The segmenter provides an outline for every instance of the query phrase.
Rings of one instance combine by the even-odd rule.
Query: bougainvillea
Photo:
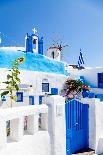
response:
[[[82,82],[81,80],[67,79],[65,83],[64,84],[63,88],[61,92],[62,95],[66,97],[65,98],[70,100],[71,99],[76,98],[81,95],[83,91],[89,91],[89,87]]]

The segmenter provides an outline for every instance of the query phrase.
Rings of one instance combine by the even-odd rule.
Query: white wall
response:
[[[96,154],[100,154],[103,153],[103,102],[99,102],[101,101],[98,99],[87,99],[85,98],[81,100],[83,102],[89,104],[89,148],[93,149],[93,151],[94,149]]]
[[[84,76],[85,80],[95,87],[98,87],[98,75],[96,74],[101,73],[103,73],[103,68],[102,67],[100,68],[91,68],[80,70],[74,69],[70,69],[71,76],[79,76],[77,77],[81,76]]]
[[[66,132],[65,115],[65,98],[61,97],[63,96],[56,95],[52,95],[54,96],[50,96],[44,97],[44,101],[42,101],[48,105],[48,131],[50,136],[51,142],[51,155],[66,155]]]
[[[54,95],[56,96],[51,96],[45,97],[45,104],[40,105],[36,105],[17,107],[8,108],[4,109],[0,109],[0,155],[9,155],[7,154],[16,155],[62,155],[66,155],[66,136],[65,115],[65,99],[58,95]],[[47,114],[45,115],[49,118],[42,121],[46,121],[45,125],[47,126],[48,123],[48,129],[46,126],[47,131],[38,131],[39,121],[38,122],[39,114]],[[6,121],[7,121],[10,120],[10,134],[9,138],[7,138],[6,131]],[[25,136],[24,133],[24,117],[27,116],[27,130]]]
[[[30,95],[33,95],[36,101],[36,104],[39,99],[38,98],[39,95],[44,95],[45,93],[46,92],[42,92],[42,83],[43,79],[47,79],[50,84],[49,91],[48,93],[51,94],[51,88],[58,88],[58,91],[60,91],[64,83],[67,78],[65,75],[57,74],[47,73],[41,72],[25,71],[22,70],[20,71],[21,75],[20,73],[21,84],[33,85],[32,86],[32,91],[30,91]],[[1,77],[0,82],[2,82],[6,81],[6,76],[9,72],[5,69],[0,69],[0,73]]]
[[[99,88],[90,88],[90,91],[96,94],[103,94],[103,89]]]
[[[27,89],[20,89],[19,92],[23,92],[23,102],[17,102],[14,100],[11,101],[10,96],[8,95],[5,96],[6,101],[1,101],[1,96],[0,99],[0,107],[5,108],[12,107],[10,106],[14,107],[21,106],[25,106],[29,105],[29,90]],[[5,89],[1,90],[0,91],[1,94],[3,91],[8,91]],[[14,93],[13,91],[14,95],[16,94],[15,90]],[[12,102],[12,103],[11,104],[11,102]]]
[[[47,113],[48,111],[48,107],[45,105],[40,105],[36,106],[27,106],[16,108],[18,107],[12,108],[0,109],[0,140],[0,155],[9,155],[7,154],[16,155],[35,155],[33,154],[40,155],[51,155],[51,150],[50,137],[48,133],[48,131],[38,131],[38,117],[39,113]],[[9,120],[11,121],[10,126],[10,135],[7,139],[6,132],[6,121]],[[28,116],[28,125],[26,134],[24,136],[24,116]],[[30,115],[33,119],[29,119]],[[29,126],[29,130],[28,128]],[[44,142],[45,140],[45,144]]]
[[[50,152],[50,139],[49,135],[47,131],[40,131],[38,132],[34,135],[30,135],[26,136],[26,134],[21,141],[17,142],[8,143],[6,147],[6,148],[1,149],[0,151],[0,155],[15,155],[13,154],[18,155],[51,155]]]
[[[33,52],[36,53],[38,53],[38,36],[34,35],[32,41],[33,43],[34,38],[36,40],[36,44],[35,45],[32,43],[33,48]],[[36,46],[35,48],[33,47]]]

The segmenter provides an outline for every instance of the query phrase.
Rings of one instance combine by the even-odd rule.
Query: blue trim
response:
[[[39,104],[42,104],[42,97],[44,96],[39,96]]]
[[[103,73],[98,73],[98,88],[103,88]]]
[[[43,37],[41,37],[38,41],[38,53],[42,55],[43,55]]]
[[[29,36],[27,32],[26,46],[26,52],[30,52],[33,53],[33,49],[32,36]]]
[[[17,100],[16,102],[23,102],[23,92],[16,92]]]
[[[51,88],[51,95],[58,95],[58,88]]]
[[[103,102],[103,94],[97,94],[96,93],[95,98],[99,98],[101,102],[102,100]]]
[[[91,92],[89,92],[88,95],[89,98],[95,98],[95,94]]]
[[[80,80],[84,83],[85,81],[84,76],[80,76]]]
[[[29,96],[29,103],[30,105],[34,105],[35,104],[34,101],[34,96]]]

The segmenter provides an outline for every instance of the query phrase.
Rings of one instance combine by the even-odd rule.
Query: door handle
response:
[[[78,122],[77,122],[73,125],[76,126],[78,125]]]
[[[78,125],[77,121],[75,124],[76,125]]]

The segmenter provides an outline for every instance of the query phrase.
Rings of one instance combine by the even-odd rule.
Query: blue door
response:
[[[84,149],[88,148],[88,105],[86,104],[82,104],[81,102],[74,100],[70,101],[69,100],[66,104],[65,108],[66,112],[66,147],[67,155],[71,155],[69,154],[74,153],[80,150],[86,148]]]

